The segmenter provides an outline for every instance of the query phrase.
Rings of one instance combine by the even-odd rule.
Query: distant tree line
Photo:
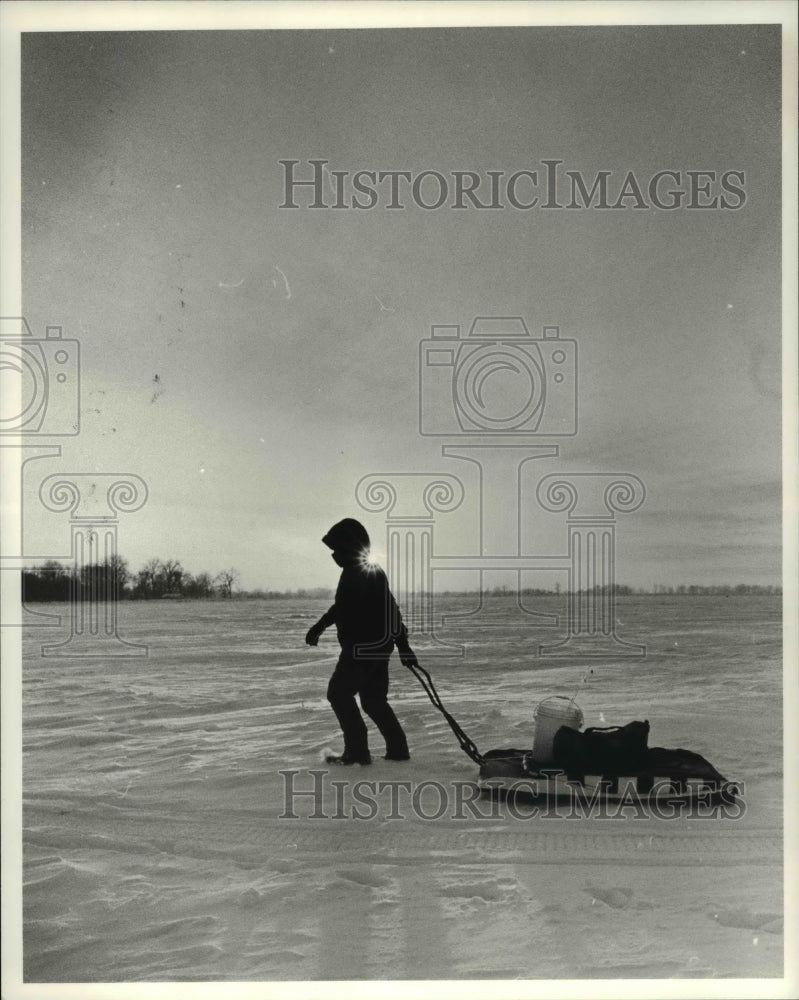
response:
[[[782,596],[782,585],[774,585],[741,584],[733,585],[686,585],[668,586],[655,584],[652,590],[645,592],[654,595],[729,596],[769,595]]]
[[[597,587],[595,592],[599,594],[613,594],[619,596],[647,596],[668,595],[719,596],[782,595],[782,587],[778,585],[741,584],[733,585],[689,585],[683,584],[675,586],[655,584],[652,589],[638,588],[623,584],[615,584]],[[522,596],[553,596],[571,594],[584,595],[592,592],[581,589],[573,592],[556,585],[552,588],[522,588],[518,593]],[[483,593],[496,597],[511,599],[516,597],[517,589],[507,586],[498,586]],[[476,591],[448,590],[436,592],[436,596],[458,596],[475,593]]]
[[[22,572],[22,593],[24,602],[69,601],[73,595],[94,596],[101,600],[120,599],[256,599],[300,599],[331,600],[333,591],[323,587],[282,590],[258,589],[246,591],[237,588],[239,574],[234,567],[212,574],[206,571],[191,575],[178,560],[151,558],[135,573],[130,570],[127,560],[118,555],[102,563],[84,566],[78,571],[55,560],[48,560],[40,566],[26,567]],[[598,593],[612,593],[618,596],[647,595],[727,596],[782,595],[782,586],[749,584],[703,586],[682,584],[675,586],[656,584],[651,590],[619,584],[597,588]],[[557,584],[552,588],[522,588],[521,596],[555,596],[570,593]],[[515,588],[501,586],[486,592],[492,596],[509,599],[517,597]],[[475,591],[436,591],[435,597],[474,595]],[[580,589],[577,594],[587,593]]]
[[[51,601],[68,601],[74,594],[86,597],[96,596],[99,600],[124,599],[209,598],[232,598],[240,574],[233,568],[223,570],[213,576],[206,571],[194,575],[186,571],[177,560],[169,559],[164,561],[154,558],[147,561],[138,572],[131,572],[127,560],[118,555],[102,563],[85,565],[78,571],[55,560],[49,560],[37,567],[25,567],[22,572],[22,594],[24,602]]]
[[[589,592],[583,590],[571,591],[562,589],[560,584],[555,584],[553,588],[523,588],[517,592],[522,596],[550,596],[570,593],[583,594]],[[634,594],[633,587],[621,584],[605,585],[596,588],[596,593],[624,595]],[[483,592],[492,596],[510,598],[515,597],[517,589],[503,585]]]
[[[299,599],[333,600],[334,590],[324,587],[317,587],[313,588],[299,588],[292,590],[272,590],[258,589],[246,591],[240,591],[237,596],[246,599],[263,599],[276,600]]]

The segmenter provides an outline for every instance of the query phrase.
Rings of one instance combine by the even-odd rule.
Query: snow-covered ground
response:
[[[522,815],[472,796],[477,771],[411,674],[392,660],[393,703],[409,735],[413,760],[400,764],[383,761],[379,737],[372,740],[373,766],[326,769],[319,756],[341,742],[323,693],[337,654],[332,632],[314,650],[303,646],[304,630],[322,609],[318,602],[157,602],[122,605],[121,633],[150,647],[147,658],[41,658],[39,645],[54,641],[52,629],[26,632],[23,671],[24,977],[32,983],[197,981],[757,978],[783,975],[781,651],[779,598],[636,598],[619,601],[619,632],[626,640],[647,643],[647,658],[598,662],[577,696],[588,726],[650,719],[650,745],[695,749],[744,788],[742,817]],[[591,663],[539,659],[534,648],[550,636],[539,627],[483,624],[452,626],[445,634],[466,644],[464,658],[441,657],[424,641],[417,646],[446,706],[481,749],[532,746],[535,704],[550,694],[573,694]],[[554,599],[539,599],[535,610],[558,610]],[[286,798],[289,790],[317,793]]]

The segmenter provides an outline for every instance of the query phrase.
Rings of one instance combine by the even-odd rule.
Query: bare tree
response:
[[[157,558],[149,559],[139,571],[137,575],[137,588],[147,597],[154,596],[156,589],[156,581],[159,579],[161,571],[161,563]]]
[[[104,565],[106,566],[111,578],[111,582],[115,595],[118,596],[123,592],[130,581],[131,577],[127,560],[118,554],[114,554],[107,559]]]
[[[213,596],[214,592],[214,582],[210,575],[206,572],[201,572],[195,577],[188,573],[185,573],[182,579],[182,591],[185,596],[195,598],[204,598]]]
[[[234,568],[222,571],[217,575],[216,580],[224,597],[232,598],[232,592],[233,586],[239,578],[239,572]]]
[[[55,560],[46,560],[38,570],[39,575],[48,580],[54,580],[62,577],[66,577],[70,576],[72,572],[71,567],[67,567]]]
[[[179,593],[181,590],[181,583],[184,571],[179,561],[170,559],[161,564],[161,575],[163,582],[164,593]]]

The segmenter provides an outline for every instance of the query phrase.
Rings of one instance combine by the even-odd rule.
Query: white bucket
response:
[[[583,723],[583,712],[572,700],[562,696],[552,696],[539,703],[534,713],[535,729],[532,757],[537,764],[551,763],[554,735],[563,725],[579,731]]]

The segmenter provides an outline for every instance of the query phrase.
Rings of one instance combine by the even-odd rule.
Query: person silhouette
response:
[[[387,699],[389,686],[388,662],[392,652],[397,647],[403,666],[419,666],[409,642],[407,630],[383,570],[369,561],[370,540],[366,529],[356,520],[347,518],[336,523],[321,540],[332,550],[332,558],[342,569],[333,605],[307,632],[305,642],[314,647],[325,629],[335,623],[341,652],[327,689],[327,698],[337,718],[344,737],[344,748],[342,754],[326,758],[329,763],[366,765],[372,763],[366,726],[354,696],[359,695],[361,707],[377,726],[386,744],[384,759],[395,761],[410,760],[406,735]]]

